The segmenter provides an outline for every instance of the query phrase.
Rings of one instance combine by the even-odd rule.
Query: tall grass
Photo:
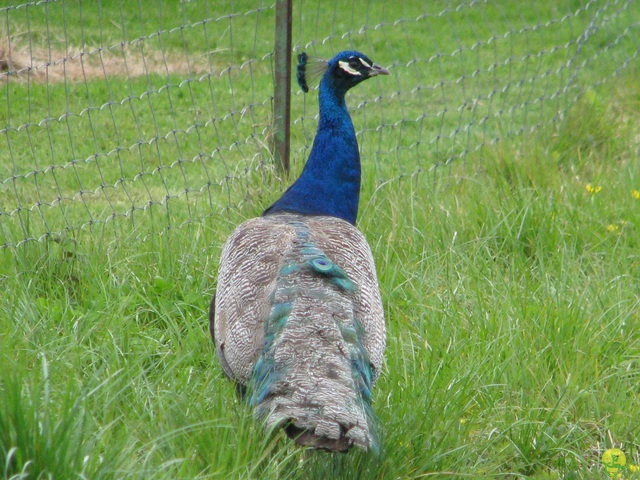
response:
[[[247,90],[259,100],[232,132],[233,115],[218,134],[212,124],[201,130],[203,144],[158,141],[164,157],[152,149],[101,157],[77,165],[31,175],[38,159],[90,158],[91,154],[164,134],[177,124],[192,127],[194,112],[168,111],[169,86],[152,99],[156,120],[136,96],[94,125],[87,114],[50,125],[26,143],[20,131],[9,130],[3,139],[13,152],[0,155],[1,179],[17,177],[0,190],[0,202],[30,206],[61,193],[76,200],[50,211],[49,225],[31,226],[31,232],[58,231],[109,211],[120,212],[197,184],[208,171],[217,184],[192,202],[155,203],[109,222],[92,224],[69,235],[52,235],[16,246],[28,225],[2,231],[12,248],[0,249],[0,469],[5,478],[106,479],[247,478],[318,479],[455,477],[460,478],[604,478],[600,457],[608,447],[622,448],[630,463],[640,464],[640,94],[637,68],[585,93],[555,126],[502,139],[473,152],[461,160],[429,170],[443,159],[423,156],[419,142],[482,116],[475,109],[440,118],[436,114],[446,99],[411,89],[468,72],[488,49],[488,43],[458,56],[461,71],[429,72],[436,64],[415,65],[398,77],[375,109],[359,109],[359,101],[373,98],[374,82],[349,97],[363,154],[364,176],[359,224],[373,248],[389,325],[385,369],[375,388],[375,411],[379,415],[384,445],[379,457],[356,451],[342,456],[296,448],[281,432],[265,433],[220,370],[209,334],[207,312],[213,290],[221,245],[237,223],[260,213],[281,191],[280,181],[255,165],[252,154],[229,149],[233,161],[213,161],[186,174],[178,168],[160,168],[183,143],[185,157],[222,145],[262,132],[263,98],[270,95],[267,66],[259,63],[249,79],[241,71],[228,75],[237,93]],[[86,93],[91,105],[179,82],[177,76],[153,74],[130,80],[93,78],[85,83],[43,84],[10,84],[12,126],[83,107],[73,102]],[[70,42],[95,42],[100,28],[106,44],[122,40],[122,30],[144,29],[146,21],[200,14],[195,3],[163,2],[164,11],[146,18],[137,2],[102,2],[100,17],[87,5],[81,23],[77,9],[50,10],[49,25],[64,25]],[[409,60],[425,25],[409,23],[395,35],[388,30],[380,44],[355,35],[348,40],[363,51],[380,50],[374,60],[388,66],[398,59],[384,58],[386,47],[393,47]],[[213,52],[228,63],[271,46],[271,36],[237,36],[236,50]],[[493,13],[513,27],[539,16],[534,7],[507,1]],[[325,15],[314,28],[322,32],[361,25],[357,1],[348,23],[342,15]],[[366,3],[371,25],[399,7],[409,19],[421,5]],[[208,96],[228,92],[228,82],[194,84],[190,94],[207,109]],[[476,38],[489,36],[492,23],[473,10],[460,12],[465,26],[477,25]],[[432,41],[455,44],[454,29],[427,17]],[[77,196],[92,181],[99,163],[104,187],[127,177],[123,187]],[[604,42],[616,37],[615,27],[629,3],[613,3]],[[533,52],[553,30],[542,28],[526,37]],[[113,127],[123,130],[121,139],[81,133]],[[373,128],[394,117],[421,121],[399,122],[381,134]],[[519,47],[499,38],[489,46],[497,51]],[[586,21],[580,16],[563,26],[561,36]],[[464,86],[452,81],[445,95],[456,98]],[[237,29],[259,17],[236,16]],[[182,46],[180,37],[169,36],[168,50]],[[327,41],[327,50],[345,42],[336,35]],[[253,2],[236,2],[238,12],[252,8]],[[624,39],[624,55],[633,52],[632,40]],[[510,105],[511,91],[493,105]],[[539,58],[563,54],[563,49],[540,53]],[[39,222],[37,208],[23,218]],[[64,138],[72,130],[74,142],[48,140]],[[508,68],[543,67],[523,62]],[[271,9],[260,20],[271,26]],[[465,143],[460,137],[444,135],[453,143]],[[398,100],[394,89],[412,94]],[[503,130],[516,130],[517,118]],[[438,13],[442,1],[429,4]],[[195,29],[184,35],[199,38]]]
[[[220,245],[236,223],[259,212],[260,204],[228,215],[224,224],[202,222],[136,243],[124,237],[106,242],[39,242],[1,253],[3,301],[0,307],[0,453],[6,478],[419,478],[425,476],[571,478],[591,478],[603,475],[599,457],[607,447],[622,447],[631,463],[639,461],[638,418],[640,411],[640,304],[638,114],[639,87],[629,78],[612,91],[593,91],[577,104],[558,128],[505,141],[435,175],[421,173],[376,185],[367,177],[360,225],[372,245],[378,266],[389,331],[385,370],[376,387],[375,407],[384,430],[384,450],[378,458],[357,452],[339,456],[299,449],[280,434],[265,435],[218,366],[207,330],[207,308],[213,288]]]

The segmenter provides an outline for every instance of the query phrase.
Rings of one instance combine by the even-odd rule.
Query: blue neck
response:
[[[309,158],[300,176],[279,199],[262,214],[265,215],[285,211],[309,215],[324,215],[338,217],[355,225],[358,209],[361,174],[360,160],[355,131],[345,103],[346,90],[335,83],[331,77],[325,75],[320,83],[319,96],[319,105],[320,115],[318,129]]]

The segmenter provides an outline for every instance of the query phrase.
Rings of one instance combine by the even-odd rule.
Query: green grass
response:
[[[3,251],[2,303],[0,444],[9,476],[23,472],[66,479],[82,472],[88,478],[417,478],[424,475],[487,477],[586,478],[602,476],[599,457],[606,447],[621,446],[633,463],[640,460],[637,419],[640,414],[640,290],[640,202],[631,192],[640,189],[636,137],[640,89],[630,80],[613,96],[603,92],[580,103],[556,130],[523,137],[482,152],[434,179],[424,174],[398,179],[376,188],[368,182],[361,222],[375,253],[388,320],[389,340],[384,373],[376,387],[375,407],[383,427],[385,448],[379,459],[356,452],[339,457],[298,449],[281,435],[263,435],[217,364],[206,327],[206,308],[211,295],[221,241],[241,218],[236,214],[130,244],[125,236],[105,243],[43,242]],[[258,205],[241,213],[247,216],[258,213]]]
[[[384,66],[395,61],[385,46],[399,54],[394,87],[371,83],[349,97],[364,158],[364,186],[359,221],[375,255],[387,318],[388,342],[384,371],[375,388],[375,410],[380,419],[384,448],[378,457],[356,451],[339,456],[299,449],[280,433],[266,434],[220,370],[208,331],[207,318],[221,245],[237,223],[258,214],[283,188],[262,164],[270,158],[262,143],[268,104],[205,126],[203,120],[241,109],[221,94],[233,84],[239,101],[269,96],[268,68],[258,63],[252,80],[237,72],[220,80],[193,83],[191,91],[162,85],[179,83],[180,75],[99,79],[65,85],[12,83],[4,88],[12,102],[4,123],[16,126],[90,105],[95,106],[151,88],[159,93],[41,127],[31,127],[33,139],[26,139],[25,129],[6,131],[0,153],[0,180],[0,200],[2,209],[64,197],[60,207],[40,207],[0,224],[0,236],[11,246],[0,250],[0,472],[6,478],[106,479],[245,478],[321,479],[332,478],[606,478],[599,458],[608,447],[622,448],[630,463],[640,464],[640,166],[640,88],[634,66],[604,85],[586,89],[573,105],[559,104],[562,120],[513,137],[521,118],[504,117],[504,139],[430,171],[459,145],[475,145],[475,140],[452,136],[436,147],[412,144],[457,124],[458,118],[434,115],[444,105],[458,105],[459,90],[451,84],[443,97],[406,92],[418,84],[458,75],[492,58],[485,48],[463,53],[458,67],[442,59],[444,69],[429,73],[436,63],[404,69],[401,62],[415,54],[403,39],[418,35],[424,24],[408,22],[400,30],[387,29],[384,37],[353,34],[347,41],[364,50],[376,49]],[[454,31],[481,39],[501,22],[514,28],[545,13],[522,8],[512,18],[507,4],[479,19],[475,9],[448,14],[471,28]],[[336,32],[397,14],[391,7],[363,2],[336,21]],[[294,131],[294,151],[302,158],[306,139],[313,134],[314,99],[303,108],[295,96],[294,118],[306,118]],[[128,2],[104,13],[102,24],[109,42],[120,39],[113,15],[139,25],[136,3]],[[198,132],[92,159],[92,154],[189,127],[202,120]],[[567,31],[542,30],[527,37],[534,52],[546,31],[560,45]],[[445,21],[434,38],[443,45],[459,42]],[[136,204],[132,213],[75,230],[77,224],[125,212]],[[609,42],[619,18],[611,11],[602,42]],[[237,35],[239,49],[255,53],[254,40]],[[195,99],[185,105],[203,104],[197,114],[179,102],[179,93]],[[606,71],[603,65],[583,81],[595,85]],[[73,39],[83,37],[69,16],[66,32]],[[398,4],[404,18],[414,18],[419,8]],[[188,3],[185,10],[166,13],[159,18],[195,15]],[[408,121],[379,131],[375,127],[390,118]],[[37,237],[48,230],[53,235],[18,245],[26,232]],[[221,146],[213,163],[195,156]],[[209,178],[214,186],[198,195],[183,190],[200,187]],[[62,169],[69,158],[90,159]],[[49,24],[60,25],[62,21],[52,9]],[[341,38],[331,38],[322,49],[333,49]],[[482,117],[479,111],[462,111],[469,119]],[[508,49],[506,40],[496,40],[495,49]],[[170,167],[177,155],[190,161]],[[500,102],[515,101],[508,91]],[[440,16],[427,19],[434,29]],[[373,104],[378,87],[383,97]],[[180,47],[172,36],[168,47]]]

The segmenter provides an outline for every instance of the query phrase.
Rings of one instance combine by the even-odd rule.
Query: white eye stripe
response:
[[[358,58],[364,67],[370,68],[373,66],[370,64],[362,58],[358,57]]]
[[[356,75],[361,76],[362,74],[358,71],[354,69],[349,66],[349,62],[343,61],[339,61],[338,63],[340,68],[346,72],[352,75]]]

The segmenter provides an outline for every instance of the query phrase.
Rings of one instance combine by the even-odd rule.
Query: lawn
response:
[[[259,214],[288,184],[272,167],[270,132],[274,8],[257,2],[159,2],[155,9],[133,2],[31,4],[17,8],[0,5],[2,39],[10,39],[16,62],[32,55],[41,66],[59,55],[69,60],[0,79],[0,467],[5,478],[175,479],[236,478],[607,478],[600,456],[610,447],[624,450],[629,464],[640,464],[640,113],[638,6],[633,2],[524,2],[378,2],[355,0],[329,6],[307,1],[295,5],[293,37],[296,48],[326,56],[342,48],[359,48],[393,73],[362,85],[348,97],[363,158],[363,187],[358,226],[366,234],[375,256],[387,319],[388,341],[384,371],[374,389],[374,408],[380,421],[384,447],[378,457],[360,452],[336,455],[296,448],[282,433],[266,434],[223,374],[209,336],[207,313],[222,243],[238,223]],[[318,101],[293,87],[292,176],[300,170],[314,135]]]

